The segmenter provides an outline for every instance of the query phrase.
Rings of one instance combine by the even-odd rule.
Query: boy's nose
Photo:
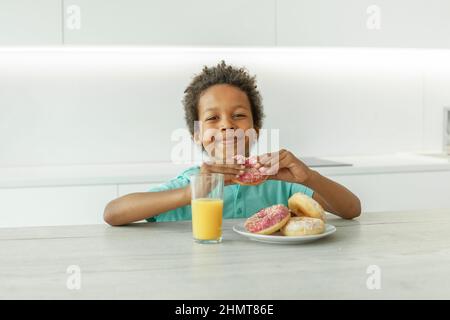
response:
[[[231,121],[227,120],[223,120],[223,121],[220,126],[220,130],[223,131],[231,129],[235,129],[235,128],[234,124]]]
[[[233,126],[223,126],[219,129],[222,131],[230,130],[234,130],[236,128]]]

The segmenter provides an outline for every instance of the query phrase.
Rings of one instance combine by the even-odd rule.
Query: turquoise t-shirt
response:
[[[240,218],[246,218],[257,212],[261,209],[276,204],[282,204],[287,206],[288,200],[294,193],[300,192],[312,197],[314,191],[304,185],[276,180],[268,180],[256,186],[243,186],[236,184],[228,185],[224,187],[224,202],[223,219]],[[200,167],[193,167],[186,170],[178,176],[166,183],[151,188],[148,192],[154,192],[165,191],[185,187],[190,183],[190,176],[199,173]],[[150,222],[155,222],[185,220],[191,220],[191,206],[187,205],[179,208],[162,213],[157,216],[145,219]]]

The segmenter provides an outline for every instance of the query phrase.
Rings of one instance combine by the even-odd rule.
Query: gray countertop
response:
[[[308,244],[286,245],[266,244],[249,240],[232,231],[232,226],[242,220],[224,220],[224,242],[217,245],[199,245],[191,240],[191,221],[160,223],[140,223],[123,227],[112,227],[101,225],[24,228],[0,229],[0,299],[7,299],[186,299],[363,299],[450,298],[450,210],[435,211],[370,213],[352,221],[331,217],[329,222],[337,227],[337,232],[330,236]],[[66,283],[74,276],[67,273],[67,267],[77,265],[81,269],[80,290],[68,290]],[[376,275],[368,273],[374,264],[380,272],[381,289],[368,289],[367,284]]]

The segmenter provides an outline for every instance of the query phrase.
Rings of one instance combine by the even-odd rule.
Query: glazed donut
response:
[[[244,173],[240,175],[236,178],[232,180],[235,183],[242,185],[257,185],[265,181],[269,176],[261,174],[259,170],[253,167],[257,164],[257,157],[255,156],[249,157],[247,158],[241,155],[237,155],[235,158],[238,164],[244,164],[245,166]]]
[[[244,226],[249,232],[266,235],[269,235],[277,231],[281,228],[287,223],[290,218],[290,213],[288,208],[283,205],[279,204],[266,208],[262,209],[247,219]]]
[[[316,201],[312,198],[302,193],[296,193],[288,199],[288,206],[291,211],[297,216],[304,216],[312,218],[316,218],[320,219],[324,222],[326,222],[326,217],[325,212],[321,205]]]
[[[294,236],[313,235],[320,234],[325,231],[325,223],[320,219],[305,217],[292,217],[281,229],[281,233],[285,236]]]

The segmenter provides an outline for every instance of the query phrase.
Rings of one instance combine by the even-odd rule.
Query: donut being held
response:
[[[326,217],[325,212],[321,205],[311,197],[299,192],[291,196],[288,200],[288,206],[291,211],[297,216],[303,217],[303,216],[307,217],[320,219],[324,222],[326,222]]]
[[[296,236],[313,235],[320,234],[324,233],[325,229],[325,223],[320,219],[305,217],[292,217],[281,229],[281,233],[285,236]]]
[[[247,219],[244,225],[245,229],[250,232],[258,234],[269,235],[279,230],[286,224],[291,217],[289,209],[283,205],[279,204],[266,208],[262,209]]]
[[[238,164],[244,164],[245,168],[243,169],[244,173],[239,175],[237,178],[233,179],[233,182],[242,185],[257,185],[265,181],[268,177],[267,175],[263,175],[259,170],[254,167],[258,163],[256,156],[249,157],[247,158],[241,155],[237,155],[235,158]]]

